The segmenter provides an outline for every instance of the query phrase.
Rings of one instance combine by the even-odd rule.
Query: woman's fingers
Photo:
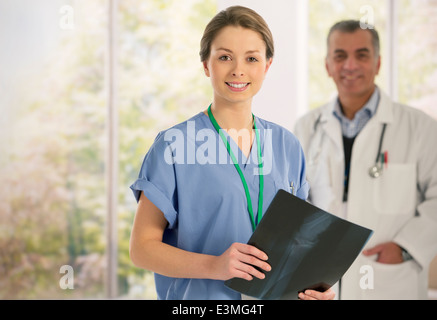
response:
[[[264,261],[268,259],[268,256],[262,251],[253,246],[244,244],[237,244],[237,248],[241,254],[239,259],[242,264],[240,264],[242,271],[246,272],[251,275],[261,279],[265,279],[265,274],[261,270],[267,271],[271,271],[271,266],[266,262]]]
[[[265,279],[265,274],[259,270],[270,271],[271,269],[270,265],[264,261],[268,259],[266,254],[260,250],[250,245],[238,243],[234,243],[229,248],[221,257],[227,261],[228,270],[226,278],[236,277],[251,280],[255,277],[261,279]]]
[[[250,255],[262,260],[266,260],[269,258],[268,257],[264,252],[253,246],[247,244],[237,243],[232,244],[241,252],[245,254]]]
[[[256,257],[250,254],[244,253],[240,256],[240,269],[258,278],[263,279],[265,278],[265,274],[261,271],[267,271],[267,272],[271,270],[271,266],[266,262],[264,261],[265,259],[262,260],[258,257]],[[266,258],[264,252],[261,256]]]
[[[321,292],[313,290],[305,290],[305,292],[301,292],[298,296],[300,300],[333,300],[335,297],[335,293],[331,288],[323,292]]]

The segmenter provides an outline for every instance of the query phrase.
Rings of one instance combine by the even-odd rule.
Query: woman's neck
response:
[[[254,139],[253,123],[254,119],[251,110],[251,104],[243,105],[245,104],[235,104],[231,105],[227,104],[219,105],[214,101],[211,106],[211,111],[220,128],[226,130],[226,131],[238,146],[243,154],[247,157],[249,157]],[[208,115],[207,111],[204,112]]]
[[[238,131],[242,129],[252,129],[253,125],[253,119],[251,107],[251,104],[217,104],[215,100],[211,106],[211,110],[213,114],[215,119],[221,128],[226,130],[233,129]],[[207,111],[204,113],[207,114]]]

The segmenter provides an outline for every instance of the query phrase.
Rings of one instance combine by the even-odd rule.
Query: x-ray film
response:
[[[361,251],[373,232],[373,231],[335,216],[281,189],[276,195],[248,243],[265,252],[268,256],[268,262],[273,269],[269,272],[265,272],[265,279],[254,278],[251,282],[237,277],[224,282],[228,287],[245,295],[261,299],[288,299],[293,300],[298,298],[298,293],[308,289],[314,289],[320,291],[325,291],[336,283],[348,269]]]

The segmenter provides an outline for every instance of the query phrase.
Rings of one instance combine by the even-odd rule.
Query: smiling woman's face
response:
[[[260,90],[266,74],[271,64],[272,59],[266,59],[266,46],[260,34],[252,30],[241,27],[228,26],[221,29],[211,44],[211,53],[208,59],[203,62],[206,75],[211,78],[212,85],[214,90],[214,102],[219,103],[234,104],[251,103],[253,96]]]

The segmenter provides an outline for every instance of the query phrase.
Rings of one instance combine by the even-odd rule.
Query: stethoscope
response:
[[[317,164],[320,154],[321,154],[324,137],[324,134],[318,135],[317,134],[319,125],[324,123],[325,121],[321,121],[322,115],[321,113],[316,120],[313,127],[313,132],[309,140],[309,145],[311,146],[309,151],[308,164],[313,165]],[[319,141],[315,141],[317,140],[317,137]]]
[[[388,124],[384,123],[380,137],[378,149],[374,165],[370,167],[368,172],[370,176],[370,177],[375,179],[380,177],[381,176],[383,171],[383,167],[380,163],[380,158],[385,132],[387,125]],[[312,136],[311,141],[314,139],[315,135],[320,124],[322,123],[321,118],[321,113],[318,118],[316,120],[314,124],[313,132],[314,132]],[[315,153],[315,157],[318,158],[321,148],[321,144],[320,144],[318,149]],[[313,161],[316,162],[318,161]]]
[[[374,165],[369,169],[369,174],[371,178],[378,178],[382,175],[383,169],[382,162],[380,162],[381,150],[387,124],[385,123],[384,122],[382,132],[380,138],[378,150]]]

